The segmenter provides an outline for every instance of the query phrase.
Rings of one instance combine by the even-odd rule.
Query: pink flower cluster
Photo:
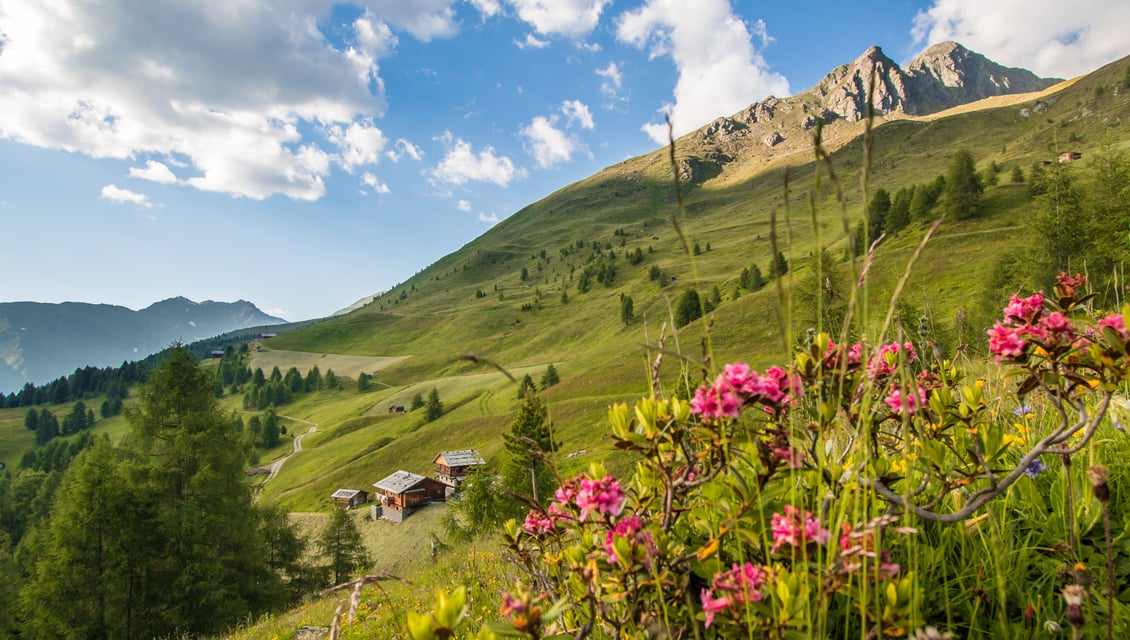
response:
[[[907,363],[919,360],[914,346],[910,341],[900,345],[896,341],[882,346],[869,362],[867,373],[868,377],[873,379],[888,377],[896,372],[900,359],[900,351],[904,352]]]
[[[610,515],[615,518],[621,514],[626,498],[619,481],[611,476],[607,476],[599,481],[584,477],[580,483],[580,488],[574,499],[574,503],[581,512],[579,520],[584,521],[589,514],[596,512]]]
[[[697,390],[691,402],[691,413],[697,414],[709,419],[718,419],[723,417],[736,418],[739,414],[741,407],[746,404],[759,401],[769,406],[777,406],[789,402],[791,395],[801,393],[799,381],[780,367],[770,367],[762,375],[744,363],[732,363],[725,366],[723,372],[716,377],[713,385],[704,385]]]
[[[760,602],[763,596],[761,590],[770,574],[763,569],[747,562],[743,565],[733,564],[731,570],[716,574],[712,581],[712,589],[702,589],[701,600],[705,616],[705,624],[707,628],[712,624],[716,613],[723,611],[731,607],[741,607],[750,602]]]
[[[892,385],[890,390],[884,401],[890,408],[893,413],[900,414],[908,414],[912,415],[922,408],[927,405],[927,393],[925,389],[921,388],[916,390],[908,389],[904,389],[897,385]]]
[[[1123,341],[1130,340],[1130,333],[1127,329],[1124,318],[1121,314],[1111,314],[1099,320],[1098,325],[1101,328],[1109,328],[1115,331]]]
[[[555,492],[555,501],[544,511],[533,509],[528,512],[523,525],[526,532],[535,537],[551,532],[558,522],[575,520],[584,521],[593,512],[607,514],[614,518],[618,517],[622,512],[626,497],[618,480],[611,476],[607,476],[600,480],[593,480],[582,473],[562,484]]]
[[[645,566],[650,567],[650,558],[654,557],[658,551],[651,533],[643,529],[642,522],[638,516],[632,515],[619,520],[614,527],[606,533],[605,544],[605,550],[607,554],[607,559],[610,564],[616,564],[618,560],[614,547],[616,540],[621,538],[629,540],[633,560],[636,559],[637,551],[641,556],[640,560]]]
[[[810,512],[798,510],[791,505],[785,505],[784,514],[774,513],[771,520],[771,527],[774,543],[770,552],[776,552],[781,546],[788,545],[795,548],[802,548],[810,542],[814,542],[820,545],[824,545],[831,535],[830,531],[821,527],[820,521]]]
[[[1004,318],[987,331],[990,351],[998,364],[1003,360],[1015,360],[1023,357],[1030,342],[1035,342],[1047,348],[1065,344],[1080,346],[1079,337],[1069,318],[1058,311],[1045,313],[1043,292],[1038,292],[1026,298],[1013,295],[1003,310]],[[1066,283],[1062,274],[1057,289],[1073,290],[1082,283],[1068,277]],[[1116,323],[1122,320],[1120,316],[1110,322]],[[1100,321],[1101,325],[1113,315]]]
[[[859,342],[854,343],[847,349],[846,354],[842,354],[841,347],[829,339],[827,349],[821,361],[825,369],[831,370],[844,368],[848,371],[856,371],[862,363],[863,345]],[[846,355],[846,363],[841,363],[841,355]]]

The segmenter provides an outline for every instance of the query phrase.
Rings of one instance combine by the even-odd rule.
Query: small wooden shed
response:
[[[400,522],[413,511],[434,501],[444,501],[446,485],[435,479],[426,477],[406,471],[400,470],[373,484],[377,490],[382,504],[382,517],[395,522]]]
[[[473,468],[486,464],[484,460],[477,450],[472,449],[439,452],[433,460],[434,474],[439,481],[451,487],[458,488]]]
[[[339,504],[346,508],[353,508],[367,503],[369,494],[367,491],[341,488],[334,492],[331,497],[335,503]]]
[[[1066,151],[1058,154],[1057,161],[1060,163],[1067,163],[1075,161],[1081,159],[1082,155],[1080,152],[1072,151]]]

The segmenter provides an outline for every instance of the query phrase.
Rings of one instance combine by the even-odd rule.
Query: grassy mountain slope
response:
[[[716,285],[723,295],[710,332],[715,363],[741,358],[761,367],[777,361],[784,354],[775,285],[731,299],[741,269],[755,263],[768,274],[774,224],[779,248],[796,267],[820,245],[839,258],[845,247],[845,231],[862,218],[863,123],[836,121],[825,136],[845,198],[842,211],[823,166],[818,187],[811,143],[806,150],[715,164],[719,151],[700,130],[677,141],[675,170],[665,149],[620,163],[526,207],[480,237],[354,312],[275,339],[272,348],[324,353],[409,357],[378,374],[373,392],[303,405],[304,418],[326,422],[324,439],[313,441],[309,462],[288,466],[265,494],[291,508],[315,509],[336,485],[368,485],[399,467],[427,473],[435,450],[476,446],[493,459],[515,408],[515,387],[486,365],[459,357],[469,352],[487,357],[520,375],[529,370],[536,381],[546,364],[554,361],[564,380],[545,394],[566,452],[589,451],[563,462],[567,470],[613,454],[600,444],[606,406],[646,393],[647,345],[656,345],[672,301],[690,285],[706,296]],[[1008,184],[1008,170],[1055,158],[1057,150],[1078,150],[1087,157],[1105,143],[1127,146],[1130,91],[1121,86],[1129,63],[1125,60],[1027,98],[991,99],[980,108],[957,108],[944,117],[893,117],[875,123],[869,187],[889,189],[926,182],[943,173],[956,149],[971,149],[981,169],[994,162],[1004,168],[999,186],[987,188],[983,217],[963,222],[946,221],[926,246],[902,297],[942,331],[953,332],[958,312],[975,319],[978,297],[996,257],[1025,236],[1032,204],[1025,186]],[[914,224],[879,247],[871,272],[865,326],[878,327],[886,313],[886,301],[925,231]],[[452,411],[436,422],[424,425],[416,414],[388,418],[384,409],[436,386]],[[594,244],[615,250],[617,274],[610,288],[594,281],[588,293],[578,292],[577,281]],[[703,326],[695,322],[668,339],[666,348],[686,355],[692,380],[698,376]],[[626,326],[620,319],[620,294],[632,295],[638,320]],[[672,179],[676,169],[692,179],[683,184],[685,215],[679,211]],[[679,377],[677,358],[668,355],[662,376],[669,386]],[[647,278],[653,264],[678,280],[662,285]],[[806,279],[804,269],[794,269],[782,282],[784,291]],[[701,255],[689,255],[675,226],[681,227],[688,246],[700,245]],[[638,247],[645,255],[635,267],[624,258]]]

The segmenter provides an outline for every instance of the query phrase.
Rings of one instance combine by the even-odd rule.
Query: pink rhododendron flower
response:
[[[996,355],[996,361],[999,365],[1002,358],[1015,358],[1023,354],[1026,343],[1020,336],[1020,330],[1005,326],[998,322],[988,332],[990,353]]]
[[[745,396],[749,396],[753,394],[753,388],[756,378],[756,372],[751,370],[748,364],[742,363],[726,364],[716,383],[716,388],[720,388],[724,387],[729,389],[733,392]]]
[[[646,566],[650,567],[650,558],[654,557],[658,552],[651,533],[642,529],[642,524],[638,516],[632,515],[618,521],[614,528],[606,533],[605,546],[608,562],[615,565],[618,561],[614,548],[615,540],[622,537],[630,541],[633,558],[637,550],[642,551],[642,563]]]
[[[748,562],[743,565],[733,564],[731,570],[715,574],[712,580],[712,589],[703,589],[700,596],[705,616],[707,628],[712,624],[715,614],[733,607],[741,607],[751,602],[759,602],[763,599],[762,589],[768,577],[768,573],[763,569]],[[716,592],[719,597],[713,597]]]
[[[873,379],[892,375],[897,369],[900,359],[900,351],[904,354],[907,362],[915,362],[918,358],[914,345],[908,341],[901,346],[896,342],[892,342],[881,347],[868,364],[868,376]]]
[[[547,533],[553,529],[554,522],[551,518],[544,514],[535,510],[530,510],[527,515],[524,522],[523,527],[529,534],[536,536]]]
[[[786,544],[795,548],[803,547],[809,542],[814,542],[823,546],[831,535],[828,530],[822,528],[819,521],[813,514],[795,509],[792,505],[785,505],[783,515],[779,513],[772,514],[771,527],[774,542],[771,552],[775,551]]]
[[[927,404],[926,391],[922,389],[917,390],[917,394],[913,391],[909,390],[904,394],[904,390],[897,386],[894,386],[884,401],[894,413],[906,413],[913,414]]]
[[[730,604],[730,599],[725,596],[714,598],[712,592],[703,588],[700,595],[705,616],[705,627],[709,628],[713,621],[715,614],[728,608]]]
[[[1077,274],[1073,277],[1066,274],[1066,272],[1062,272],[1056,277],[1057,283],[1055,289],[1057,294],[1061,297],[1069,297],[1074,296],[1077,290],[1084,287],[1087,283],[1087,279],[1085,275]]]
[[[798,469],[803,466],[804,454],[802,450],[790,446],[781,448],[774,449],[773,454],[785,461],[788,467],[794,469]]]
[[[700,415],[705,418],[716,419],[722,415],[722,406],[715,387],[704,386],[697,388],[694,398],[690,401],[691,413]]]
[[[1040,320],[1040,327],[1054,333],[1071,333],[1071,324],[1069,319],[1061,313],[1057,311],[1046,316]]]
[[[1042,291],[1033,294],[1027,298],[1020,298],[1014,294],[1010,298],[1010,303],[1004,307],[1003,312],[1006,320],[1017,321],[1027,323],[1032,322],[1037,314],[1042,310],[1044,300]]]
[[[1112,328],[1119,336],[1123,341],[1130,339],[1130,333],[1127,329],[1124,318],[1121,314],[1111,314],[1099,320],[1098,325],[1101,328]]]
[[[580,520],[584,521],[590,513],[597,512],[610,515],[615,517],[620,515],[625,501],[625,495],[619,482],[611,476],[607,476],[600,481],[585,478],[581,481],[580,490],[576,493],[575,504],[581,511]]]

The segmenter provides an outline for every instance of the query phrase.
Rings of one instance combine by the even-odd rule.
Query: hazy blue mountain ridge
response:
[[[154,303],[138,312],[121,306],[73,302],[55,303],[21,302],[0,303],[0,392],[17,391],[26,381],[40,384],[84,366],[116,366],[127,360],[137,360],[166,347],[174,341],[191,342],[241,328],[284,323],[283,319],[268,315],[248,301],[225,302],[207,301],[196,303],[181,296]]]

